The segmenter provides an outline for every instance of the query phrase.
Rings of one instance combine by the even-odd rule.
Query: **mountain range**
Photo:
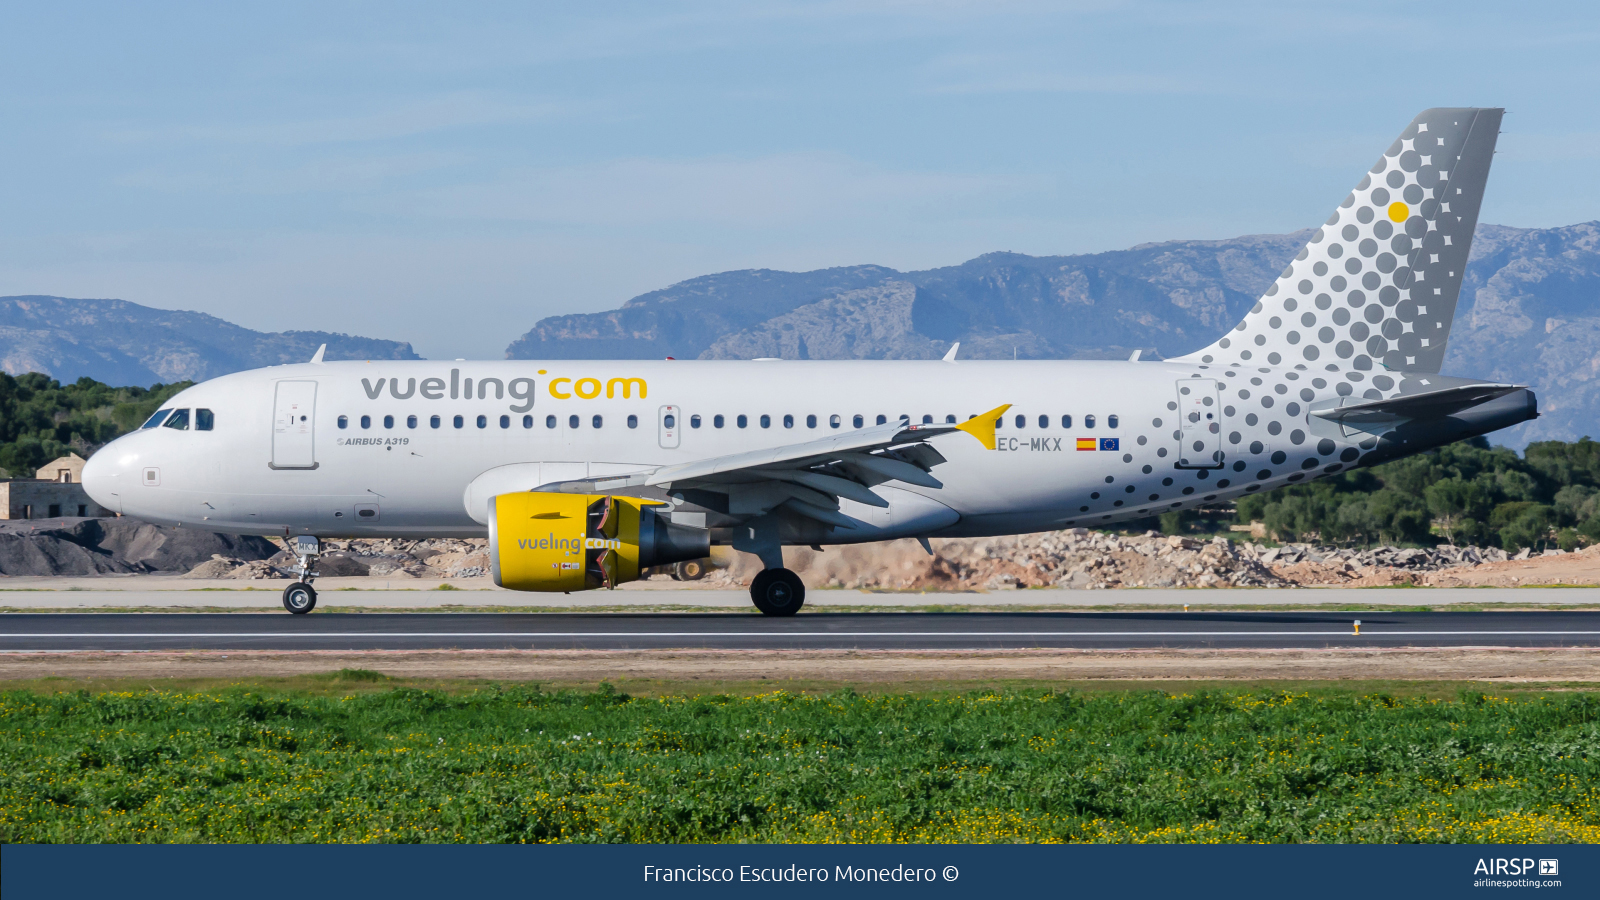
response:
[[[0,296],[0,370],[15,375],[31,371],[44,373],[66,383],[84,376],[118,386],[202,380],[245,369],[309,360],[321,344],[327,344],[326,359],[418,359],[408,343],[313,331],[256,332],[203,313],[155,309],[115,299],[71,299],[49,296]]]
[[[1305,242],[1309,232],[1207,241],[1172,241],[1095,254],[1040,257],[993,252],[952,267],[906,272],[869,264],[800,273],[748,269],[702,276],[635,297],[613,311],[545,317],[506,349],[511,359],[784,357],[793,359],[938,358],[957,340],[962,358],[1126,358],[1136,349],[1161,358],[1182,355],[1208,343],[1239,320]],[[1495,436],[1508,445],[1600,434],[1600,221],[1541,230],[1479,225],[1444,365],[1444,372],[1531,385],[1539,394],[1542,418]],[[67,381],[85,375],[117,385],[206,378],[240,369],[307,359],[319,344],[328,343],[327,358],[417,359],[409,344],[320,332],[260,333],[199,313],[156,310],[117,300],[71,300],[53,297],[0,297],[0,368],[14,374],[33,369]]]

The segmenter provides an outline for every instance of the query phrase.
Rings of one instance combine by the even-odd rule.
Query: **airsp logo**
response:
[[[1528,858],[1479,858],[1473,874],[1496,875],[1522,875],[1530,873],[1534,870],[1535,860]],[[1558,875],[1558,859],[1542,859],[1537,861],[1540,875]]]

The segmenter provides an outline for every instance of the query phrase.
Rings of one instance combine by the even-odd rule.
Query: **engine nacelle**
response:
[[[709,556],[709,530],[674,524],[656,512],[663,505],[628,497],[536,492],[520,492],[497,495],[488,502],[489,552],[495,584],[514,590],[554,592],[569,592],[611,587],[639,578],[641,571],[656,566]]]

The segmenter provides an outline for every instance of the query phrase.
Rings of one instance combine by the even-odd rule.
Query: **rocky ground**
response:
[[[999,590],[1036,587],[1095,589],[1142,587],[1245,587],[1438,585],[1449,586],[1549,583],[1600,583],[1600,548],[1571,554],[1551,550],[1537,557],[1525,551],[1512,557],[1500,549],[1441,547],[1426,549],[1384,547],[1356,550],[1299,544],[1271,547],[1258,543],[1160,535],[1118,535],[1073,529],[1066,531],[1008,537],[932,541],[933,557],[911,540],[827,548],[823,553],[803,548],[786,548],[785,562],[812,586],[892,590]],[[760,565],[740,555],[702,581],[706,585],[748,583]]]
[[[429,539],[421,540],[383,539],[379,540],[332,540],[324,542],[324,553],[316,566],[317,574],[328,577],[373,576],[391,580],[413,578],[463,578],[486,577],[489,573],[487,541],[482,539]],[[245,580],[280,579],[294,576],[295,557],[281,549],[268,559],[248,560],[217,554],[194,568],[183,577],[198,579],[224,578]]]
[[[1499,549],[1442,546],[1430,549],[1384,547],[1353,549],[1294,544],[1281,546],[1157,534],[1119,535],[1074,528],[1060,532],[990,538],[935,540],[931,556],[912,540],[829,547],[823,551],[786,547],[785,563],[813,587],[913,591],[993,591],[1039,587],[1073,589],[1426,585],[1445,586],[1512,586],[1534,584],[1600,584],[1600,546],[1578,553],[1508,554]],[[186,579],[281,580],[293,577],[294,558],[275,541],[158,527],[126,518],[0,523],[0,575],[23,576],[182,573]],[[485,539],[383,540],[328,540],[317,570],[324,577],[374,577],[392,581],[410,579],[487,579],[490,571]],[[693,587],[734,588],[747,585],[761,566],[753,557],[718,548],[715,567]]]
[[[63,576],[186,572],[219,554],[243,563],[269,557],[280,548],[261,537],[228,535],[157,526],[129,518],[62,518],[41,520],[0,520],[0,576]]]

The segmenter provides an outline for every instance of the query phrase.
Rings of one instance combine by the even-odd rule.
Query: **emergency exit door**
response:
[[[1178,468],[1209,469],[1221,468],[1224,464],[1221,437],[1221,385],[1214,379],[1195,378],[1177,381],[1179,424]]]
[[[270,466],[275,469],[313,469],[317,467],[314,455],[314,411],[317,383],[313,381],[279,381],[276,386],[272,442],[272,460]]]
[[[679,447],[682,424],[681,419],[681,410],[675,406],[662,406],[659,410],[659,443],[662,448],[675,449]]]

